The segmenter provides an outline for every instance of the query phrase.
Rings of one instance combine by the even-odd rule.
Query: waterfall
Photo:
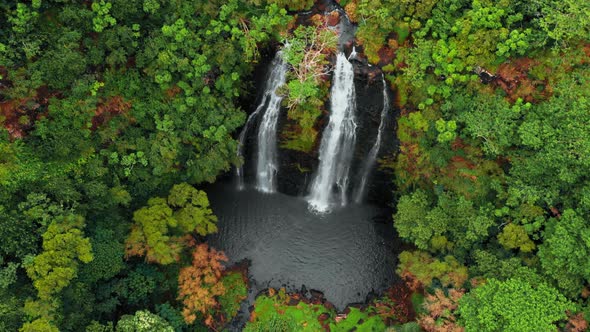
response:
[[[348,58],[349,61],[354,60],[358,59],[357,58],[357,54],[355,46],[353,46],[352,50]]]
[[[382,75],[383,89],[383,106],[381,114],[380,123],[378,129],[378,133],[374,144],[371,149],[362,169],[362,175],[360,183],[357,187],[357,191],[355,197],[355,203],[361,203],[364,197],[369,176],[374,165],[376,161],[377,157],[381,144],[383,132],[385,128],[385,123],[389,108],[390,108],[386,81]]]
[[[282,58],[282,52],[278,51],[271,64],[272,68],[267,80],[265,89],[262,98],[255,111],[249,116],[245,125],[239,135],[239,142],[237,150],[237,156],[243,159],[246,137],[249,129],[260,112],[264,112],[258,135],[257,188],[262,191],[271,192],[275,190],[275,178],[277,169],[276,150],[276,126],[282,98],[276,94],[276,90],[285,83],[287,67]],[[237,184],[238,190],[244,189],[244,182],[243,165],[239,165],[236,169]],[[266,160],[266,164],[261,164],[261,159]]]
[[[278,52],[273,62],[273,67],[272,72],[269,78],[268,87],[265,94],[268,94],[269,101],[261,121],[258,133],[257,171],[256,175],[257,183],[257,190],[264,192],[271,193],[276,191],[276,175],[278,171],[277,150],[277,124],[281,106],[282,96],[277,95],[277,89],[281,86],[285,84],[287,68],[287,64],[283,61],[281,52]]]
[[[347,205],[347,191],[349,179],[349,171],[355,143],[356,136],[355,132],[356,126],[354,115],[356,107],[356,102],[354,86],[354,73],[352,64],[348,61],[343,53],[338,53],[336,67],[334,71],[334,79],[330,97],[331,113],[329,122],[323,133],[319,153],[319,166],[311,185],[310,194],[307,199],[312,209],[321,212],[328,212],[333,205]]]

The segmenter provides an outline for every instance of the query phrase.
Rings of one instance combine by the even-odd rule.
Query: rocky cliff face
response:
[[[356,133],[357,137],[351,169],[351,188],[357,186],[360,181],[363,165],[377,137],[383,106],[383,86],[380,67],[368,65],[361,52],[356,56],[350,59],[355,69],[355,85],[357,100],[356,118],[358,127]],[[279,155],[278,191],[291,195],[304,196],[308,194],[308,187],[318,166],[318,152],[322,133],[329,120],[330,112],[329,100],[326,100],[325,111],[318,120],[316,126],[320,134],[312,151],[308,153],[287,149],[279,145],[278,157]],[[329,16],[328,23],[337,26],[340,33],[340,47],[348,56],[353,51],[355,27],[346,18],[344,12],[335,1],[324,0],[317,3],[313,10],[300,16],[300,19],[319,14]],[[392,197],[392,191],[393,173],[379,170],[379,161],[372,170],[367,189],[367,201],[382,204],[390,204]],[[396,135],[396,119],[399,113],[393,102],[387,116],[378,157],[392,156],[396,153],[398,146]],[[254,153],[259,122],[249,132],[246,140],[244,173],[247,182],[255,177],[254,166],[256,162]],[[256,91],[264,91],[265,78],[267,67],[273,55],[270,51],[255,74]],[[286,109],[281,114],[278,121],[278,132],[282,133],[288,122]],[[249,109],[251,113],[257,106],[253,102]],[[393,100],[393,92],[387,89],[391,100]]]

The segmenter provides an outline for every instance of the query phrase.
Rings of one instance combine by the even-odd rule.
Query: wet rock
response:
[[[372,302],[377,299],[379,295],[376,292],[372,291],[368,293],[366,297],[365,302],[368,303]]]
[[[363,65],[362,61],[354,61],[355,73],[355,88],[357,100],[356,106],[357,134],[355,150],[350,172],[351,176],[350,194],[353,194],[354,189],[360,180],[361,169],[366,158],[377,137],[383,106],[383,88],[380,69],[376,66]],[[283,193],[296,196],[304,196],[308,194],[307,189],[319,164],[318,151],[322,133],[329,120],[329,111],[319,119],[318,135],[314,149],[309,153],[287,149],[279,146],[278,158],[280,163],[278,180],[278,190]],[[386,205],[390,203],[393,197],[391,187],[392,173],[381,171],[375,164],[367,190],[367,200],[373,202]],[[396,135],[396,120],[398,112],[392,104],[387,118],[380,151],[378,157],[393,156],[397,150],[398,146]],[[285,110],[280,115],[278,127],[281,133],[289,122]],[[326,105],[329,109],[329,99]],[[394,100],[391,93],[390,100]],[[255,160],[249,161],[252,165]]]
[[[336,307],[331,302],[327,301],[325,301],[324,304],[325,307],[330,310],[336,310]]]
[[[310,289],[311,301],[314,302],[321,302],[325,300],[324,295],[324,293],[318,290]]]
[[[383,86],[381,82],[381,71],[379,66],[370,66],[360,47],[356,47],[357,56],[351,59],[355,69],[355,87],[357,98],[357,134],[354,155],[351,168],[350,197],[360,180],[363,164],[377,136],[383,104]],[[278,137],[278,152],[279,168],[277,178],[277,188],[279,192],[295,196],[306,196],[319,162],[318,153],[322,133],[329,120],[330,112],[330,102],[328,98],[325,102],[326,111],[316,122],[317,137],[315,145],[310,152],[305,152],[288,149],[282,145],[287,139],[283,136]],[[301,21],[308,20],[317,15],[322,15],[329,25],[336,26],[340,34],[340,47],[346,54],[350,54],[354,45],[354,35],[356,28],[350,21],[339,4],[333,0],[322,0],[317,2],[312,10],[300,16]],[[379,204],[390,204],[393,197],[391,186],[393,175],[389,172],[380,171],[376,164],[371,173],[367,188],[367,200]],[[395,134],[397,111],[394,107],[389,113],[378,159],[387,156],[392,160],[399,146]],[[255,177],[256,151],[258,123],[250,128],[246,139],[244,172],[246,183],[252,182]],[[269,51],[254,76],[258,92],[264,90],[264,81],[270,60],[275,54]],[[298,132],[295,125],[287,117],[287,110],[283,109],[279,117],[277,131],[281,135]],[[256,102],[251,102],[251,112],[256,108]],[[390,56],[390,48],[384,55]],[[395,99],[390,94],[390,100]]]
[[[300,292],[302,296],[306,297],[308,292],[308,291],[305,285],[302,285]]]
[[[324,322],[328,320],[330,318],[330,314],[326,313],[322,313],[322,314],[318,316],[318,320],[320,323],[320,324],[324,325]]]
[[[279,173],[277,177],[278,191],[293,196],[303,196],[307,195],[307,188],[312,179],[313,171],[317,168],[318,162],[316,153],[305,153],[300,151],[296,151],[283,148],[279,148],[279,154],[278,152],[280,166]]]
[[[480,79],[483,84],[488,84],[494,81],[497,77],[479,66],[476,66],[473,71],[474,73],[478,75]]]

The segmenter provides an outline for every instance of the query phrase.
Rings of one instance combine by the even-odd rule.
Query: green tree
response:
[[[536,271],[535,266],[525,266],[526,262],[519,257],[506,257],[504,252],[497,250],[489,250],[478,249],[473,252],[471,256],[473,263],[469,267],[469,274],[473,276],[488,278],[493,278],[502,281],[513,278],[520,278],[526,280],[532,285],[537,285],[547,281]]]
[[[587,89],[590,79],[588,71],[577,70],[571,73],[557,84],[553,97],[548,101],[530,108],[517,130],[523,148],[515,151],[510,171],[508,205],[517,205],[521,203],[538,204],[546,208],[562,204],[574,208],[584,203],[582,188],[587,187],[588,179],[586,170],[590,167],[590,141],[585,124],[590,120],[590,114],[586,111],[590,105],[590,94]],[[551,117],[551,121],[545,120]]]
[[[531,285],[528,281],[517,278],[504,281],[499,281],[495,279],[490,279],[484,284],[472,290],[460,299],[458,311],[460,318],[459,322],[469,331],[504,331],[508,332],[545,331],[557,330],[555,323],[566,319],[566,310],[574,309],[572,303],[567,300],[557,290],[542,283],[535,286]]]
[[[491,209],[487,207],[478,207],[472,202],[462,196],[458,196],[448,193],[443,193],[438,199],[437,205],[433,207],[430,206],[428,197],[424,191],[418,190],[410,195],[402,196],[398,203],[398,210],[394,217],[394,225],[401,237],[410,240],[419,248],[425,250],[439,250],[443,252],[452,248],[456,255],[463,256],[476,244],[484,241],[487,237],[491,227],[495,224],[495,220],[491,217]]]
[[[141,310],[132,315],[125,315],[121,317],[116,326],[116,332],[148,332],[155,331],[170,332],[174,332],[174,330],[169,324],[169,323],[159,316],[150,312],[146,310]]]
[[[455,257],[448,255],[441,259],[434,258],[426,252],[420,251],[403,251],[399,256],[399,264],[396,271],[401,277],[415,279],[421,283],[425,287],[429,286],[434,279],[438,279],[444,287],[452,287],[461,288],[467,279],[468,275],[467,268],[459,263]]]
[[[80,277],[85,282],[92,285],[100,280],[109,280],[125,269],[124,259],[124,244],[119,242],[114,231],[112,230],[100,228],[93,234],[90,239],[93,251],[94,260],[82,267],[80,273]]]
[[[543,242],[539,247],[538,256],[540,260],[543,270],[547,276],[556,281],[558,286],[567,295],[574,296],[580,293],[583,287],[590,279],[590,229],[585,218],[574,211],[569,209],[564,211],[560,218],[552,218],[547,221],[543,236]]]
[[[80,262],[85,263],[90,263],[93,259],[92,248],[89,239],[84,237],[83,229],[85,224],[83,217],[76,215],[66,215],[68,216],[58,217],[53,220],[43,235],[43,251],[32,260],[31,264],[26,266],[27,273],[32,280],[35,287],[41,300],[49,300],[53,295],[58,293],[72,281],[77,275]]]
[[[20,264],[11,262],[5,263],[3,257],[0,255],[0,331],[16,331],[22,324],[25,317],[22,309],[24,304],[24,298],[27,292],[27,287],[23,285],[22,280],[19,282],[17,273],[20,266]]]
[[[558,46],[567,46],[578,41],[588,41],[590,33],[590,5],[586,2],[581,2],[569,0],[563,1],[542,1],[546,3],[542,8],[543,16],[539,23],[548,37],[556,41]]]
[[[153,198],[148,201],[148,205],[134,212],[134,222],[131,232],[126,241],[126,256],[145,256],[147,261],[165,265],[178,261],[180,253],[185,248],[186,236],[194,232],[203,236],[217,231],[216,223],[217,219],[209,207],[209,202],[206,194],[185,183],[173,186],[167,199],[161,198]]]
[[[20,330],[24,332],[45,331],[59,331],[57,326],[59,309],[61,304],[57,295],[77,277],[80,263],[89,263],[93,258],[92,249],[89,239],[84,237],[83,229],[85,225],[85,219],[78,215],[71,214],[54,218],[43,235],[43,251],[25,264],[26,271],[38,293],[38,300],[25,302],[24,310],[32,321],[24,323]]]
[[[242,301],[247,298],[248,288],[243,274],[238,272],[230,272],[221,278],[221,283],[223,284],[224,294],[220,295],[218,301],[225,319],[231,320],[238,314]]]
[[[428,222],[427,217],[430,207],[430,203],[428,197],[424,191],[419,190],[409,195],[405,195],[400,198],[397,205],[398,212],[393,217],[395,227],[401,237],[410,240],[420,249],[424,250],[428,249],[430,240],[433,236],[442,234],[442,230],[443,225]]]
[[[450,109],[454,108],[454,111],[465,124],[465,128],[462,132],[468,135],[473,139],[480,140],[484,151],[492,157],[502,154],[506,149],[519,143],[516,131],[518,123],[517,121],[522,115],[532,105],[529,103],[523,104],[521,99],[512,107],[504,98],[495,95],[491,96],[479,94],[474,98],[459,97],[463,101],[467,100],[467,104],[459,103],[457,97],[450,99],[443,108]],[[466,108],[456,109],[463,105]]]
[[[501,233],[498,236],[498,240],[501,245],[508,249],[519,249],[523,252],[530,252],[534,250],[536,246],[534,242],[530,239],[523,226],[510,223],[503,228]]]

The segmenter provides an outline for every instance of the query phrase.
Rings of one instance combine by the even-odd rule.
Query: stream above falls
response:
[[[249,273],[251,282],[250,296],[248,306],[252,304],[255,297],[259,292],[269,287],[278,288],[284,286],[290,291],[299,291],[304,284],[307,290],[315,289],[323,292],[328,300],[341,310],[349,303],[363,302],[369,293],[381,291],[398,279],[395,275],[396,258],[399,250],[391,222],[391,211],[371,205],[353,204],[335,209],[329,214],[317,214],[310,211],[304,198],[290,196],[279,193],[267,194],[248,187],[241,191],[236,189],[235,183],[226,182],[213,184],[207,188],[213,211],[218,217],[219,232],[209,240],[212,246],[225,252],[231,264],[246,260],[250,261]]]

